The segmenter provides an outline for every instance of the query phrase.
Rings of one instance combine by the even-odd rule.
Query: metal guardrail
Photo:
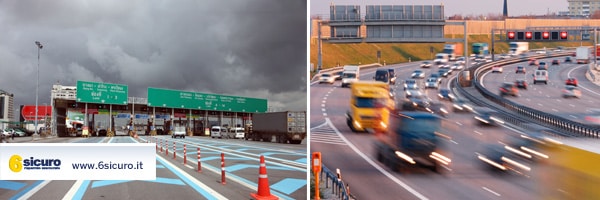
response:
[[[326,73],[335,72],[343,70],[343,66],[339,66],[341,67],[337,67],[325,69],[320,70],[317,74],[315,74],[311,80],[314,81],[319,78],[322,73]],[[384,66],[378,63],[373,63],[371,64],[359,65],[359,70],[373,68]]]
[[[524,61],[521,58],[512,58],[514,59],[503,60],[495,62],[486,63],[478,66],[472,67],[474,72],[474,78],[471,82],[477,90],[487,99],[505,109],[503,110],[499,110],[507,121],[518,125],[523,123],[540,122],[554,128],[556,131],[557,129],[562,136],[578,136],[598,138],[600,137],[600,128],[595,126],[585,124],[573,121],[569,119],[548,113],[536,110],[513,102],[489,91],[480,84],[479,82],[484,72],[489,71],[493,65],[503,65],[516,63]],[[488,102],[478,99],[454,82],[460,92],[463,94],[474,103],[491,107],[496,107]],[[526,58],[549,58],[569,55],[572,53],[553,53],[555,54],[540,55],[528,57]],[[566,134],[565,132],[574,133],[572,134]],[[512,114],[517,113],[518,115]]]
[[[336,195],[339,199],[344,200],[350,200],[350,196],[351,196],[349,192],[346,184],[340,179],[338,179],[337,174],[334,173],[330,171],[327,167],[323,166],[322,167],[321,173],[320,177],[324,177],[325,178],[325,182],[326,188],[329,188],[330,182],[331,184],[332,190],[332,194]]]

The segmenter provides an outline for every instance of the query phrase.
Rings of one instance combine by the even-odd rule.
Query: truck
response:
[[[454,61],[463,54],[463,52],[464,48],[462,43],[456,43],[454,44],[445,44],[443,51],[443,53],[447,54],[450,61]]]
[[[509,54],[513,56],[516,56],[526,52],[529,50],[529,43],[527,42],[510,42],[509,45]]]
[[[305,138],[307,133],[306,130],[306,111],[284,111],[282,112],[278,112],[256,113],[252,114],[252,123],[246,127],[246,133],[244,137],[247,140],[251,139],[255,141],[259,141],[270,142],[274,140],[275,142],[280,143],[300,144]]]
[[[448,63],[449,59],[449,55],[445,53],[439,53],[435,55],[435,58],[433,62],[436,64],[444,64]]]
[[[489,53],[489,48],[487,43],[473,43],[472,46],[472,54],[476,55],[474,56],[480,55],[487,56]]]
[[[370,131],[379,133],[387,130],[389,116],[390,110],[394,109],[395,106],[393,93],[391,92],[389,84],[378,81],[357,81],[351,85],[350,109],[346,114],[346,119],[348,127],[354,132],[359,132]]]
[[[376,159],[394,171],[403,171],[414,168],[426,168],[441,174],[445,173],[449,168],[451,160],[445,152],[445,146],[443,136],[441,136],[442,119],[438,115],[428,112],[406,111],[395,112],[390,115],[390,126],[386,134],[377,134],[375,144]]]
[[[589,61],[589,49],[590,48],[581,46],[576,48],[576,63],[579,64],[587,64]]]
[[[348,65],[343,67],[342,80],[341,87],[347,87],[360,78],[359,69],[359,67],[357,66]]]

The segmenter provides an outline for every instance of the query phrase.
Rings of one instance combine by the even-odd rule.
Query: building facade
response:
[[[1,90],[0,91],[0,128],[4,129],[4,128],[8,127],[8,122],[16,121],[15,120],[14,99],[14,95],[5,91]]]
[[[567,0],[569,4],[569,15],[576,16],[588,16],[592,15],[595,11],[600,10],[600,0]]]

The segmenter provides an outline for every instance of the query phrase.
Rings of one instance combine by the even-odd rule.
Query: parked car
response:
[[[515,86],[516,84],[517,88],[521,88],[526,90],[528,86],[527,82],[524,80],[518,79],[520,80],[516,80],[515,82]]]
[[[500,96],[510,95],[513,96],[518,96],[518,89],[515,84],[514,84],[510,82],[507,82],[503,83],[499,90],[500,90]]]
[[[569,85],[578,86],[578,80],[575,78],[568,78],[566,81],[566,85]]]
[[[12,130],[14,135],[17,137],[23,137],[27,136],[26,132],[23,131],[19,129],[14,129]]]
[[[579,98],[581,97],[581,91],[576,87],[571,85],[567,85],[563,91],[563,97],[566,98],[572,97]]]
[[[335,77],[331,75],[333,74],[327,73],[323,73],[325,74],[321,74],[319,81],[319,84],[323,83],[327,83],[332,84],[335,82]]]

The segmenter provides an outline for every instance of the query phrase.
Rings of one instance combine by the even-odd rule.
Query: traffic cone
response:
[[[260,158],[259,176],[258,185],[258,192],[256,193],[252,193],[250,194],[254,199],[259,200],[276,200],[279,198],[270,194],[270,187],[268,181],[267,171],[266,170],[266,166],[263,155],[261,155]]]

